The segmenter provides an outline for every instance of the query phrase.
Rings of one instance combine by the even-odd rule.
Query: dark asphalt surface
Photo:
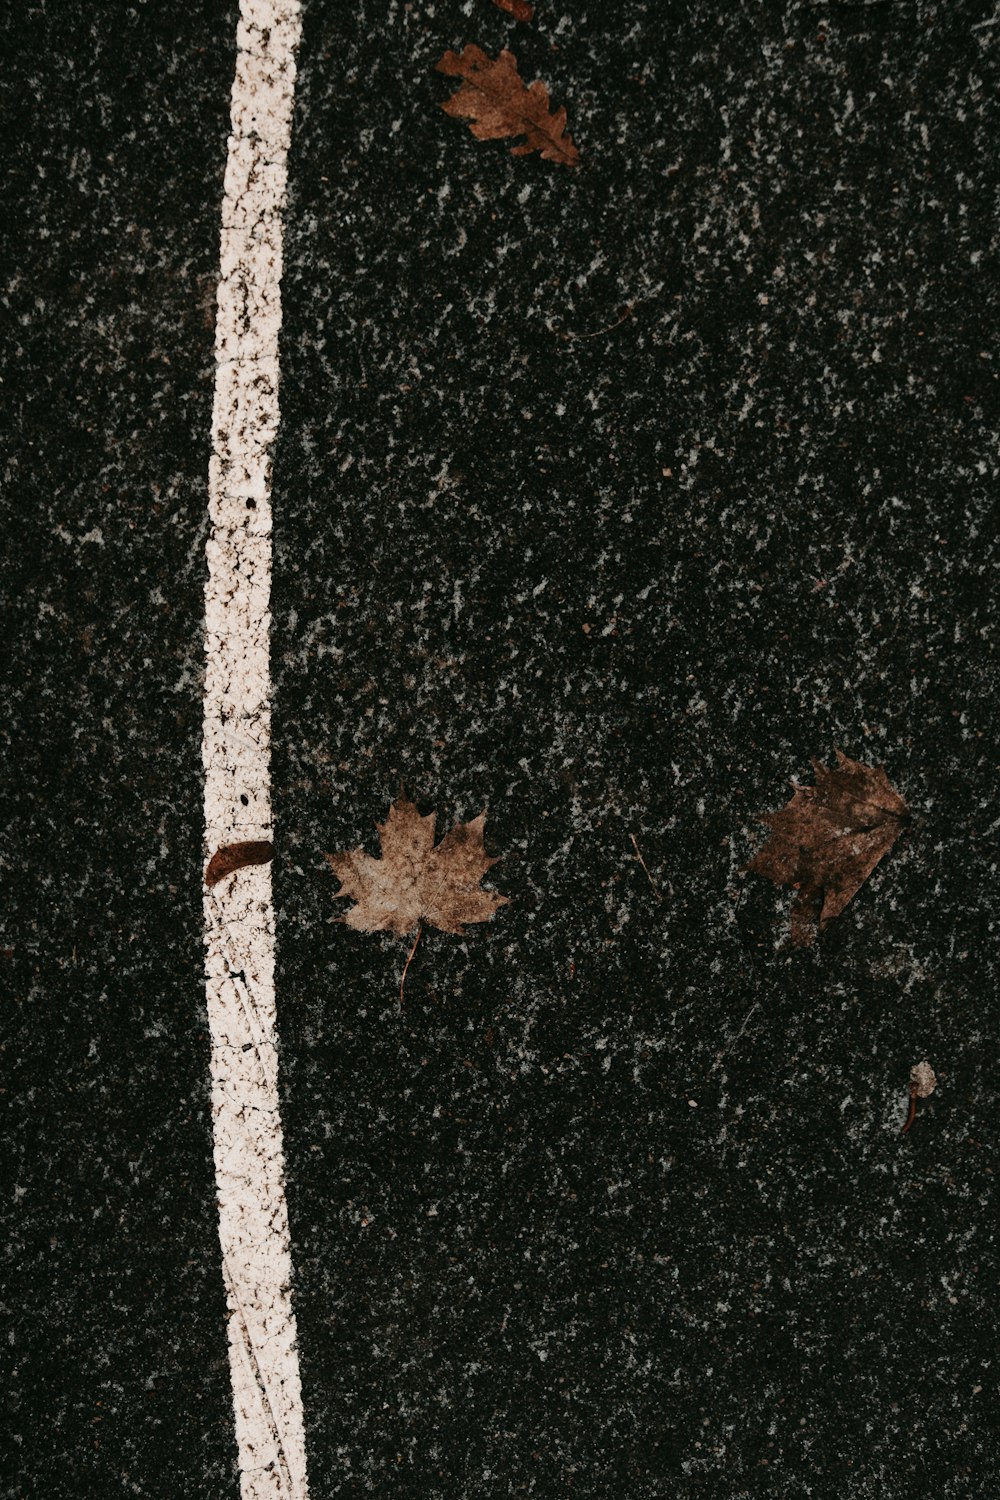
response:
[[[996,1413],[997,811],[998,25],[988,4],[583,5],[517,25],[491,4],[305,6],[285,248],[281,431],[275,464],[274,745],[279,1022],[297,1311],[312,1495],[742,1497],[979,1500],[992,1494],[1000,1449]],[[10,1188],[4,1291],[14,1378],[4,1496],[215,1496],[237,1493],[214,1210],[201,948],[200,626],[218,223],[235,27],[233,9],[102,6],[68,23],[48,4],[7,15],[17,148],[8,171],[8,459],[4,573],[9,653],[4,1016]],[[896,848],[814,950],[784,944],[790,895],[742,872],[765,836],[756,820],[836,747],[885,769],[915,815]],[[442,830],[486,807],[492,882],[512,903],[463,938],[425,932],[398,1000],[408,941],[347,931],[321,852],[367,846],[401,782]],[[574,172],[479,141],[437,107],[454,88],[433,64],[463,43],[510,48],[566,109],[583,164]],[[940,1082],[902,1138],[909,1067],[925,1058]]]
[[[3,871],[4,1302],[5,1396],[0,1492],[9,1497],[219,1496],[238,1492],[215,1211],[202,955],[201,621],[219,216],[235,46],[235,8],[202,4],[186,17],[164,6],[42,4],[9,7],[3,21],[6,211],[3,217],[5,478],[3,497],[4,706]]]

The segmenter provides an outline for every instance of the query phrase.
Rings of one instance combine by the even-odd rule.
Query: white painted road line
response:
[[[207,554],[204,738],[206,857],[234,842],[271,839],[270,710],[271,450],[278,427],[278,339],[281,317],[282,222],[300,21],[298,0],[241,0],[223,209],[216,337],[216,374],[209,487],[211,526]],[[291,1296],[291,1264],[278,1088],[274,980],[274,922],[270,866],[242,867],[205,891],[206,983],[211,1042],[214,1149],[242,1500],[303,1500],[308,1495],[301,1388]]]

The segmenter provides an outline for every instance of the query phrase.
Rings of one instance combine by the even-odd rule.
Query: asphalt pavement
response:
[[[309,1495],[451,1500],[522,1496],[987,1500],[997,1467],[997,1053],[998,603],[998,16],[990,3],[584,4],[518,21],[490,0],[305,2],[298,58],[281,276],[280,427],[274,447],[271,736],[279,1083]],[[6,655],[2,961],[8,1206],[3,1255],[9,1402],[0,1493],[17,1500],[80,1496],[216,1497],[240,1494],[216,1205],[203,949],[203,602],[220,223],[237,30],[236,7],[97,4],[78,14],[47,1],[7,11],[3,584]],[[775,811],[837,751],[885,771],[910,815],[892,850],[811,947],[789,943],[790,891],[747,871]],[[510,899],[487,923],[405,937],[350,930],[325,853],[379,848],[375,828],[402,790],[445,831],[486,811],[487,884]],[[471,42],[545,83],[580,153],[576,168],[481,139],[440,108],[457,87],[435,64]],[[906,1132],[911,1067],[926,1060],[937,1079]]]

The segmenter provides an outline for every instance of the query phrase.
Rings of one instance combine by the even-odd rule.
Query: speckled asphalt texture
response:
[[[281,430],[275,459],[274,746],[279,1028],[295,1288],[312,1495],[447,1500],[529,1496],[987,1500],[997,1471],[997,1129],[998,434],[1000,18],[991,3],[538,6],[525,26],[486,1],[329,5],[305,4],[285,244]],[[9,179],[7,419],[15,425],[4,534],[9,651],[5,1008],[10,1226],[3,1255],[14,1391],[5,1497],[236,1495],[223,1304],[215,1231],[200,944],[200,623],[217,231],[236,15],[213,3],[189,17],[107,3],[66,24],[50,1],[6,18],[24,98]],[[765,836],[756,820],[835,749],[885,768],[914,814],[897,846],[814,950],[786,946],[790,894],[742,872]],[[512,902],[462,939],[426,931],[398,995],[409,942],[341,927],[323,851],[366,845],[401,785],[444,829],[486,808],[492,884]],[[576,172],[479,141],[438,108],[454,87],[433,64],[467,42],[515,51],[524,78],[545,80],[582,153]],[[904,1137],[909,1068],[926,1058],[939,1080]]]
[[[46,4],[9,6],[0,25],[4,59],[4,215],[0,225],[4,325],[2,549],[4,673],[2,828],[3,1233],[0,1252],[5,1358],[0,1490],[5,1497],[234,1496],[236,1460],[215,1211],[202,946],[201,623],[220,205],[235,44],[235,8],[205,3],[184,16],[163,6]]]

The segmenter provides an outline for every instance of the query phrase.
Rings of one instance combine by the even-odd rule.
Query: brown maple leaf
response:
[[[525,155],[537,150],[545,159],[571,166],[579,165],[579,152],[566,129],[566,111],[563,107],[551,112],[547,87],[538,80],[527,87],[518,74],[516,59],[510,51],[504,49],[494,61],[475,44],[468,44],[460,54],[449,50],[436,66],[438,71],[463,79],[462,86],[440,107],[452,117],[470,120],[470,130],[477,139],[484,140],[523,135],[524,143],[510,147],[513,155]]]
[[[434,848],[436,814],[421,816],[414,804],[401,795],[390,807],[386,821],[378,825],[382,858],[371,857],[360,847],[344,853],[324,855],[341,884],[336,896],[352,898],[356,903],[340,920],[358,931],[389,931],[404,936],[422,921],[449,933],[462,933],[464,923],[486,922],[509,898],[478,887],[482,879],[497,859],[486,854],[482,837],[486,813],[468,822],[456,824]]]
[[[812,761],[817,784],[811,787],[796,786],[792,799],[778,812],[762,814],[759,820],[770,826],[772,835],[747,867],[778,884],[791,884],[797,888],[791,911],[791,942],[808,947],[831,921],[840,914],[898,838],[909,810],[892,787],[884,770],[853,761],[837,750],[835,768]]]
[[[493,0],[493,3],[506,12],[512,15],[517,21],[528,22],[533,18],[534,8],[527,0]]]

